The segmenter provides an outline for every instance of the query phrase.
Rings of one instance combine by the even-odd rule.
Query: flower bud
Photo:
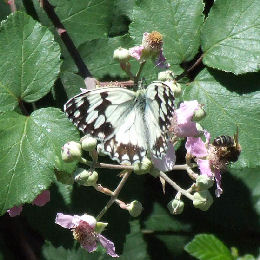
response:
[[[114,49],[113,59],[117,60],[121,62],[125,62],[129,60],[130,59],[130,55],[128,50],[124,48],[121,47],[117,48],[115,51]]]
[[[184,206],[184,202],[182,200],[178,199],[173,199],[173,200],[169,202],[167,206],[171,214],[176,215],[181,214],[183,212]]]
[[[132,166],[134,166],[134,172],[139,175],[145,174],[150,172],[151,166],[152,168],[152,164],[151,160],[150,160],[146,157],[145,157],[142,162],[143,163],[136,163]]]
[[[89,136],[85,136],[87,137],[82,138],[81,145],[82,145],[82,149],[85,151],[91,152],[92,151],[96,149],[97,144],[97,140],[94,138]]]
[[[212,187],[214,183],[214,179],[213,178],[209,178],[209,177],[205,175],[201,175],[197,177],[196,182],[196,187],[197,187],[199,191],[206,190]]]
[[[63,161],[67,162],[78,161],[81,157],[82,152],[81,147],[81,145],[79,143],[72,141],[67,143],[62,147],[61,156]]]
[[[196,122],[197,122],[203,119],[204,117],[205,119],[206,113],[204,109],[203,109],[201,105],[200,105],[199,109],[195,110],[194,113],[192,120]]]
[[[152,167],[149,173],[154,177],[156,178],[160,176],[160,170],[156,169],[158,168]]]
[[[96,183],[98,179],[98,173],[95,171],[86,170],[81,168],[78,168],[75,173],[75,175],[74,180],[81,185],[88,186],[94,186]]]
[[[182,93],[181,85],[175,81],[173,80],[170,80],[163,82],[166,83],[171,89],[174,93],[174,95],[175,97],[179,97]]]
[[[143,209],[142,205],[139,201],[135,200],[133,201],[129,204],[127,206],[127,210],[128,210],[130,215],[133,217],[138,217],[141,213]]]
[[[166,71],[159,72],[158,75],[158,80],[161,81],[172,81],[174,77],[174,73],[170,70],[166,70]]]
[[[213,199],[209,191],[208,190],[204,190],[204,191],[195,192],[193,196],[193,204],[195,208],[198,208],[203,211],[207,211],[212,204],[213,203]]]
[[[104,230],[108,224],[108,223],[101,222],[97,222],[95,228],[95,232],[99,233],[99,234],[104,231]]]

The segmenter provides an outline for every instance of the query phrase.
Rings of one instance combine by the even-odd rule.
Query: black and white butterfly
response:
[[[132,164],[138,162],[142,162],[144,157],[154,157],[160,159],[166,154],[168,148],[167,143],[169,139],[167,132],[174,110],[174,94],[170,87],[165,83],[156,80],[145,89],[141,88],[135,92],[122,87],[109,87],[99,88],[81,93],[72,98],[65,104],[64,109],[68,117],[85,135],[89,135],[98,139],[101,145],[101,151],[120,163]]]

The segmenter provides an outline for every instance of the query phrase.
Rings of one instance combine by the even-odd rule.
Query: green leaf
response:
[[[203,61],[208,66],[237,74],[256,71],[260,69],[260,29],[259,25],[260,21],[260,5],[258,0],[216,0],[203,27],[201,37],[202,41]]]
[[[236,168],[243,168],[245,167],[254,168],[260,165],[259,156],[260,158],[260,148],[259,144],[260,134],[260,125],[259,121],[260,115],[260,92],[258,91],[247,93],[246,89],[253,90],[259,83],[259,74],[237,77],[221,72],[205,69],[198,75],[190,86],[187,86],[184,92],[184,99],[189,100],[197,100],[204,105],[207,115],[202,123],[203,127],[211,133],[212,138],[222,135],[234,136],[237,126],[239,131],[239,142],[242,147],[242,152],[238,161],[232,166]]]
[[[41,98],[49,92],[56,79],[60,69],[60,49],[57,43],[54,42],[54,38],[52,34],[47,28],[40,25],[40,24],[24,13],[17,12],[8,16],[7,20],[3,21],[0,28],[0,61],[1,65],[0,74],[0,112],[14,110],[17,106],[20,99],[26,102],[34,102]]]
[[[148,259],[146,244],[143,238],[140,227],[140,224],[138,220],[135,220],[130,222],[130,232],[131,233],[126,236],[126,241],[124,245],[123,253],[124,254],[120,255],[120,259],[125,260],[130,260],[134,259],[139,260],[143,260]]]
[[[110,28],[110,24],[112,19],[111,12],[112,12],[113,4],[111,4],[111,0],[74,0],[73,4],[68,0],[51,0],[50,3],[55,7],[55,11],[57,15],[61,21],[72,38],[75,45],[78,46],[84,42],[87,41],[100,38],[106,38]]]
[[[133,21],[130,26],[130,34],[135,40],[136,44],[140,45],[142,40],[143,33],[146,32],[159,31],[164,37],[164,52],[166,57],[171,64],[179,64],[185,61],[192,60],[198,51],[200,44],[200,29],[203,22],[203,11],[204,5],[202,0],[182,0],[170,1],[166,0],[156,1],[144,0],[134,7],[133,13],[132,17]]]
[[[85,82],[84,82],[83,78],[76,74],[71,72],[65,71],[61,76],[62,83],[66,92],[68,98],[70,98],[81,92],[80,88],[86,88]]]
[[[32,202],[37,195],[43,190],[47,189],[54,180],[54,168],[65,171],[71,172],[76,164],[65,164],[61,159],[61,148],[64,143],[71,140],[79,140],[78,132],[59,109],[53,108],[48,108],[35,111],[29,116],[23,116],[14,112],[6,112],[0,116],[0,166],[1,170],[0,181],[1,185],[0,192],[0,214],[4,214],[6,210],[16,205],[20,205],[27,202]]]
[[[48,260],[62,260],[66,259],[81,260],[86,260],[84,259],[93,260],[99,259],[100,260],[104,259],[104,257],[102,257],[102,253],[97,253],[95,252],[90,254],[85,250],[83,248],[73,249],[66,249],[63,247],[54,247],[50,242],[46,241],[43,247],[42,253],[43,255],[43,259]]]
[[[201,235],[196,235],[194,239],[189,243],[185,246],[185,250],[190,254],[198,259],[203,260],[233,260],[233,258],[231,254],[229,249],[218,239],[213,235],[203,234],[199,234]]]

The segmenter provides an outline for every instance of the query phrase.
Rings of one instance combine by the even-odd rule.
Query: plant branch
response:
[[[12,13],[17,11],[16,4],[15,5],[15,0],[9,0],[8,3],[10,7]]]
[[[86,65],[80,55],[70,36],[69,35],[64,26],[55,12],[54,7],[50,4],[48,0],[40,0],[40,2],[43,8],[52,22],[61,38],[66,47],[75,63],[78,69],[79,75],[83,77],[84,79],[88,77],[91,77],[91,74],[88,69]]]
[[[201,55],[191,67],[178,76],[176,77],[176,81],[177,81],[185,76],[192,71],[199,65],[201,64],[203,58],[203,54],[201,54]]]
[[[106,206],[104,207],[96,218],[96,219],[98,222],[107,211],[112,204],[116,201],[119,194],[121,190],[125,184],[127,180],[131,173],[131,171],[126,171],[126,172],[121,180],[119,184],[112,194],[112,195]]]
[[[170,179],[164,172],[160,171],[160,177],[166,181],[168,183],[176,190],[191,200],[193,200],[193,196],[190,193],[183,189]]]
[[[29,114],[27,110],[24,105],[23,101],[20,99],[18,101],[19,106],[21,110],[24,115],[29,116]]]

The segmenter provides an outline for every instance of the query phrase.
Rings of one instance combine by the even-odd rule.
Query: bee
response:
[[[241,152],[241,147],[238,141],[238,128],[237,131],[234,135],[234,137],[224,135],[217,137],[213,140],[212,145],[215,147],[216,153],[220,160],[222,160],[226,162],[227,163],[232,162],[236,162]]]

